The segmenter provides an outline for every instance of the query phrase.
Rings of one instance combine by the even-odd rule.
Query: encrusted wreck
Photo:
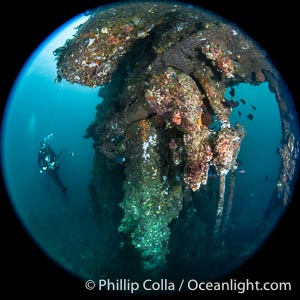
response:
[[[298,144],[289,125],[289,116],[284,96],[280,87],[280,77],[263,52],[237,28],[204,11],[182,5],[160,2],[135,2],[124,5],[117,5],[92,11],[89,18],[78,30],[73,39],[68,40],[64,46],[56,50],[58,78],[63,78],[70,82],[93,87],[101,87],[99,94],[104,100],[97,107],[96,118],[87,130],[86,137],[94,140],[95,153],[93,179],[90,187],[97,218],[104,218],[108,222],[111,215],[121,207],[123,211],[119,232],[124,233],[124,240],[140,254],[145,270],[155,269],[164,265],[169,249],[170,223],[179,216],[183,207],[191,198],[191,192],[200,191],[208,185],[210,172],[219,177],[219,197],[213,202],[214,214],[212,236],[220,233],[222,225],[228,224],[234,193],[234,180],[239,150],[246,132],[242,124],[230,124],[229,118],[232,108],[224,97],[226,88],[243,82],[257,85],[268,80],[271,89],[275,92],[280,109],[283,129],[282,160],[282,172],[278,180],[279,200],[286,204],[289,197],[291,180],[294,174]],[[230,189],[228,201],[224,201],[226,175],[230,171]],[[115,177],[115,182],[111,178],[112,173]],[[123,198],[120,204],[120,194]]]

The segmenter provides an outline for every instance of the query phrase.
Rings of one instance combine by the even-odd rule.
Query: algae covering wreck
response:
[[[94,207],[95,218],[104,226],[113,228],[109,234],[117,234],[116,227],[122,237],[121,248],[134,251],[145,271],[162,269],[168,259],[170,235],[183,228],[195,215],[194,202],[200,199],[205,205],[206,220],[203,220],[203,232],[194,232],[193,237],[203,239],[204,248],[211,249],[216,241],[222,241],[227,231],[234,199],[235,177],[239,166],[238,155],[247,131],[242,123],[231,124],[230,116],[237,103],[232,99],[226,99],[224,95],[227,88],[243,83],[258,85],[267,81],[271,91],[275,93],[281,114],[283,136],[281,149],[282,167],[277,186],[276,203],[287,204],[296,167],[296,158],[298,151],[297,138],[290,125],[290,116],[285,97],[282,91],[280,76],[268,60],[265,53],[238,28],[205,11],[178,3],[150,2],[130,2],[97,9],[89,12],[89,19],[79,27],[75,36],[55,51],[57,62],[57,80],[63,78],[72,83],[99,88],[99,96],[104,99],[98,106],[94,122],[88,127],[85,137],[93,139],[95,152],[93,178],[89,187]],[[175,223],[171,230],[171,226],[178,219],[183,223]]]

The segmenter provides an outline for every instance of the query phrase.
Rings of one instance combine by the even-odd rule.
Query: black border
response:
[[[49,259],[34,243],[29,237],[18,220],[5,192],[2,187],[1,196],[0,222],[1,238],[0,254],[3,264],[1,264],[1,283],[0,294],[20,294],[24,296],[36,295],[45,296],[55,295],[80,296],[100,296],[99,292],[88,292],[78,279],[66,273]],[[0,56],[1,60],[0,79],[0,95],[2,112],[11,87],[21,68],[35,48],[51,33],[66,21],[80,13],[106,3],[110,1],[76,0],[54,0],[45,2],[28,0],[20,3],[11,1],[1,4],[1,38]],[[296,104],[299,103],[299,67],[300,53],[297,49],[296,43],[299,37],[298,24],[299,17],[296,5],[296,1],[272,2],[268,5],[261,1],[253,0],[249,2],[241,1],[204,0],[199,2],[191,1],[187,2],[201,6],[220,15],[239,26],[267,51],[288,85]],[[239,279],[250,278],[265,281],[291,281],[293,285],[293,291],[283,296],[295,295],[298,290],[299,281],[296,275],[299,259],[297,242],[299,226],[296,222],[299,205],[296,199],[299,194],[299,187],[297,184],[292,202],[279,225],[259,252],[243,266],[229,277]],[[203,296],[207,293],[194,293],[190,296]],[[211,295],[224,295],[221,293],[206,294]],[[280,295],[275,291],[271,296]]]

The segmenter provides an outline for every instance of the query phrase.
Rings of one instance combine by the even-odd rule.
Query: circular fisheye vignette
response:
[[[254,228],[264,228],[260,243],[264,240],[279,218],[279,211],[288,204],[293,189],[298,151],[298,126],[292,100],[280,76],[263,51],[238,28],[222,20],[214,21],[216,16],[197,8],[180,3],[152,2],[136,2],[104,7],[92,12],[89,19],[65,45],[55,50],[57,62],[57,79],[101,89],[102,102],[97,108],[97,119],[88,127],[86,135],[97,143],[94,169],[99,172],[92,180],[90,188],[94,203],[95,218],[101,223],[102,215],[97,213],[107,206],[117,215],[116,203],[108,203],[103,192],[110,190],[110,195],[123,208],[123,216],[118,225],[114,224],[124,237],[120,242],[125,252],[138,252],[137,259],[142,265],[142,270],[148,274],[155,270],[165,270],[173,264],[166,258],[169,251],[169,260],[175,259],[171,250],[178,249],[175,227],[183,228],[183,223],[211,219],[211,224],[202,224],[195,230],[203,233],[210,242],[197,244],[199,253],[207,253],[208,247],[216,247],[212,254],[206,256],[206,263],[200,258],[189,258],[187,245],[181,255],[182,259],[193,270],[193,265],[205,267],[212,270],[208,277],[220,276],[210,265],[216,259],[223,263],[222,274],[233,268],[223,265],[228,256],[227,250],[215,245],[226,244],[228,248],[238,242],[240,232],[235,228],[238,224],[245,228],[247,223],[234,218],[242,199],[234,199],[237,177],[248,172],[240,167],[239,154],[247,137],[248,123],[234,124],[231,114],[245,114],[236,107],[248,107],[247,121],[255,123],[257,106],[243,99],[236,99],[237,87],[244,83],[258,86],[267,83],[275,94],[282,125],[282,142],[277,151],[281,158],[281,164],[272,196],[266,200],[264,210]],[[236,253],[243,252],[241,262],[254,252],[258,245],[252,245],[251,241],[243,241],[244,249],[236,248]],[[199,210],[199,201],[210,207],[209,217]],[[105,173],[98,170],[104,170],[115,178],[109,186],[103,179]],[[106,163],[111,162],[115,167],[108,171]],[[188,232],[189,239],[193,239],[195,232]],[[271,217],[266,214],[274,210],[278,211]],[[264,175],[265,183],[270,181],[269,175]],[[234,241],[227,237],[229,229]],[[251,200],[255,198],[255,193],[249,193]],[[121,10],[121,6],[128,6],[128,10]],[[114,112],[105,116],[105,110]],[[248,217],[245,211],[240,219]],[[216,191],[212,198],[209,191]],[[113,23],[115,19],[121,20],[117,24]],[[99,135],[107,135],[103,140]],[[224,97],[227,88],[228,98]],[[176,236],[173,240],[170,232]]]

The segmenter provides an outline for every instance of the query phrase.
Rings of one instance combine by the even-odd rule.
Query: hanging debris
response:
[[[244,127],[237,123],[234,127],[230,128],[225,128],[221,129],[218,133],[215,141],[214,150],[215,156],[212,162],[216,169],[217,173],[220,177],[220,195],[217,210],[216,221],[214,231],[216,235],[219,231],[223,214],[226,177],[227,173],[231,170],[234,171],[237,167],[237,159],[241,144],[242,141],[246,133]]]

